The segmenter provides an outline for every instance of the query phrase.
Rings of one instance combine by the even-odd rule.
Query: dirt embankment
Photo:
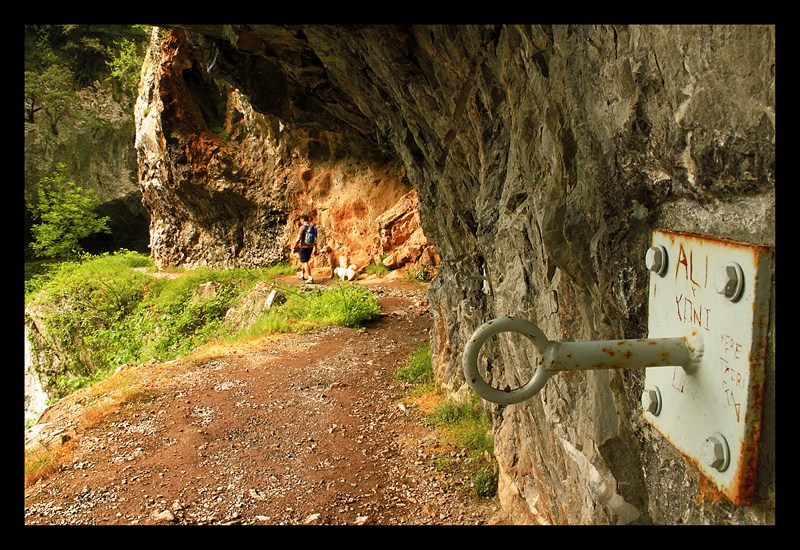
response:
[[[387,525],[470,525],[500,522],[496,502],[477,501],[465,491],[458,477],[436,468],[438,458],[458,458],[460,450],[449,447],[423,420],[422,414],[409,400],[394,372],[406,364],[414,349],[427,342],[430,321],[423,287],[402,282],[367,282],[380,297],[383,315],[364,329],[333,327],[313,333],[269,338],[230,348],[210,346],[188,360],[136,367],[137,398],[125,402],[98,421],[86,422],[85,411],[108,396],[80,392],[46,413],[42,420],[72,446],[70,458],[57,473],[25,489],[25,525],[87,524],[266,525],[376,524]]]

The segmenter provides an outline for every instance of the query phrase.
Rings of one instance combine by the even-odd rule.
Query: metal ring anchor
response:
[[[549,341],[540,328],[523,318],[499,317],[483,324],[475,331],[465,347],[462,361],[466,382],[482,399],[503,405],[519,403],[536,395],[544,386],[551,376],[562,370],[587,370],[629,368],[643,368],[659,366],[681,366],[688,373],[692,373],[699,366],[703,348],[702,341],[698,332],[694,331],[687,337],[577,342],[559,342]],[[488,339],[501,332],[515,332],[524,335],[532,342],[538,353],[536,372],[526,384],[518,388],[505,391],[493,388],[484,380],[478,370],[478,353]]]
[[[550,372],[538,365],[536,371],[528,383],[521,387],[508,391],[501,391],[488,385],[478,371],[478,353],[486,341],[491,337],[502,332],[516,332],[524,335],[529,338],[539,353],[541,358],[550,342],[537,326],[522,318],[501,317],[486,322],[475,331],[464,349],[463,366],[466,379],[471,388],[480,396],[488,401],[504,405],[518,403],[526,400],[539,392],[547,381],[556,372]]]

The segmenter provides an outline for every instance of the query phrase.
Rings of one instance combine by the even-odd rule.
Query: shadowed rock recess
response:
[[[468,392],[461,367],[462,350],[473,331],[483,322],[501,315],[522,316],[538,324],[550,340],[573,341],[647,337],[648,273],[643,260],[655,228],[775,246],[775,28],[770,26],[457,25],[453,26],[190,25],[155,31],[136,112],[139,181],[151,221],[151,251],[158,265],[260,265],[287,257],[286,244],[299,211],[314,211],[331,247],[346,251],[361,268],[372,259],[403,256],[410,264],[432,256],[430,242],[442,264],[429,288],[434,368],[439,381],[454,394]],[[770,331],[756,490],[752,504],[738,506],[717,494],[690,463],[641,417],[644,370],[606,370],[554,376],[539,395],[523,403],[503,407],[489,403],[500,475],[498,499],[509,522],[521,524],[767,524],[775,522],[774,322]],[[491,346],[493,385],[516,387],[529,378],[530,362],[524,346]],[[385,238],[392,225],[378,226],[397,205],[415,201],[424,237]],[[398,252],[399,245],[414,241],[415,250]]]

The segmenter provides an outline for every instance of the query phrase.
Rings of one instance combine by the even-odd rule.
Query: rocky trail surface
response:
[[[471,495],[457,474],[445,472],[435,464],[444,456],[458,460],[464,452],[446,444],[424,418],[395,374],[419,346],[427,342],[430,319],[423,287],[400,281],[369,284],[381,299],[382,315],[362,329],[332,327],[311,333],[272,337],[227,348],[211,346],[185,360],[121,370],[115,377],[135,374],[137,393],[93,422],[85,416],[109,396],[82,390],[45,412],[39,424],[26,435],[26,450],[54,440],[70,448],[69,458],[56,473],[24,489],[24,525],[478,525],[499,522],[497,504]],[[121,382],[116,393],[126,391]]]

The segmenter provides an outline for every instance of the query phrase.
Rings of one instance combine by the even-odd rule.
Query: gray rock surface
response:
[[[326,135],[295,150],[305,159],[338,150],[340,167],[378,151],[401,162],[418,197],[421,226],[441,257],[443,266],[428,291],[433,318],[432,347],[438,379],[454,394],[466,391],[460,357],[468,337],[484,321],[502,315],[524,316],[539,325],[552,341],[639,338],[647,335],[647,272],[643,259],[654,229],[684,231],[766,245],[775,245],[775,28],[762,25],[602,25],[326,26],[206,25],[177,29],[156,51],[175,66],[173,88],[164,85],[137,108],[141,183],[149,210],[157,213],[150,231],[155,256],[166,265],[192,260],[192,246],[214,251],[207,262],[260,262],[276,257],[283,224],[259,215],[278,191],[286,189],[286,172],[263,170],[238,179],[218,176],[249,169],[242,159],[216,167],[219,156],[180,157],[203,149],[184,146],[222,117],[221,82],[235,89],[253,109],[236,116],[254,120],[242,142],[252,158],[272,148],[294,149],[278,138],[283,124],[298,136]],[[503,407],[492,405],[502,507],[512,522],[531,524],[767,524],[775,522],[774,343],[769,343],[757,489],[753,505],[739,506],[710,496],[698,471],[642,419],[640,403],[644,372],[600,371],[553,377],[541,393],[525,403]],[[492,350],[494,383],[514,387],[527,378],[530,367],[525,346],[499,346]],[[209,190],[194,184],[199,177],[220,182],[212,198],[245,197],[206,217]],[[145,114],[144,106],[160,102],[163,124]],[[349,150],[325,147],[335,136],[355,145]],[[254,191],[232,189],[246,179]]]

